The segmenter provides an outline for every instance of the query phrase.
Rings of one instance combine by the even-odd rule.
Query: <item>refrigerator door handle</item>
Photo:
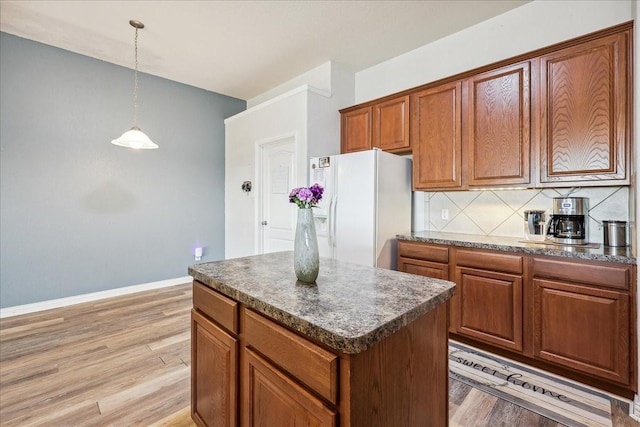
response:
[[[338,201],[337,199],[337,195],[333,195],[332,202],[333,208],[330,213],[330,226],[329,224],[331,238],[330,239],[330,245],[333,247],[337,246],[336,245],[336,223],[335,218],[336,220],[337,205]]]
[[[329,247],[333,247],[333,242],[332,219],[333,215],[332,212],[332,208],[334,200],[334,199],[333,195],[330,200],[327,212],[327,216],[328,222],[327,226],[328,230],[328,241]]]

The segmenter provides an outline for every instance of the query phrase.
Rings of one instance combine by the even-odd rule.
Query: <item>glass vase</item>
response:
[[[294,268],[296,276],[299,281],[306,283],[315,283],[317,277],[319,272],[319,255],[313,213],[311,208],[298,209],[297,224],[294,245]]]

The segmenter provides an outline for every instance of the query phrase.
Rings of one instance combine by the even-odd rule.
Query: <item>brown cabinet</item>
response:
[[[530,106],[530,62],[521,63],[482,73],[465,80],[467,96],[462,107],[468,120],[463,125],[463,130],[466,137],[464,155],[467,160],[467,177],[466,181],[469,186],[502,186],[514,184],[530,184],[530,139],[531,129]]]
[[[413,151],[413,189],[427,191],[447,191],[502,187],[556,187],[629,185],[631,180],[632,71],[631,51],[633,30],[627,23],[450,77],[342,111],[342,152],[355,151],[378,146],[393,152]],[[408,119],[407,98],[410,115]]]
[[[336,413],[323,405],[322,401],[317,398],[293,381],[274,366],[249,349],[245,349],[244,361],[246,373],[245,377],[245,387],[247,391],[245,398],[244,426],[274,426],[297,425],[315,427],[332,427],[336,425]]]
[[[243,310],[245,339],[243,375],[245,390],[243,412],[245,426],[272,425],[290,425],[292,419],[294,425],[315,426],[336,426],[336,409],[329,409],[320,398],[327,400],[333,405],[337,404],[338,384],[337,386],[338,356],[310,342],[250,310]]]
[[[451,190],[475,187],[525,185],[531,183],[530,160],[531,153],[530,144],[531,125],[530,110],[530,64],[528,61],[478,74],[464,80],[441,85],[421,91],[411,95],[412,125],[412,141],[414,164],[413,186],[417,190]]]
[[[398,244],[398,270],[409,273],[444,280],[449,280],[449,252],[448,248],[436,245],[432,245],[421,243],[400,241]]]
[[[194,283],[193,292],[193,309],[191,315],[191,373],[192,377],[191,390],[191,410],[192,418],[199,426],[237,426],[238,400],[238,366],[237,362],[239,345],[238,340],[238,303],[221,295],[198,283]]]
[[[455,281],[458,286],[457,312],[452,311],[451,321],[457,333],[481,340],[485,342],[519,352],[523,351],[523,337],[522,322],[523,318],[522,279],[523,260],[521,256],[492,252],[473,250],[456,250]]]
[[[198,426],[278,426],[291,425],[327,427],[339,426],[366,427],[374,425],[432,426],[448,426],[448,383],[447,304],[442,304],[360,353],[348,354],[326,348],[194,280],[194,307],[192,315],[192,418]]]
[[[366,150],[376,147],[388,152],[401,153],[411,152],[409,118],[409,96],[401,96],[354,109],[341,110],[341,152],[345,153]]]
[[[629,51],[631,32],[627,31],[590,41],[547,54],[540,58],[540,74],[541,88],[540,183],[545,186],[578,184],[583,185],[620,185],[629,183],[630,115]]]
[[[631,295],[629,291],[633,274],[631,266],[601,265],[577,265],[571,262],[535,258],[534,262],[533,281],[534,305],[533,309],[534,325],[534,357],[622,384],[630,384],[632,378],[630,366],[631,354]]]
[[[350,111],[341,114],[341,152],[344,153],[368,150],[372,148],[372,138],[371,134],[372,124],[372,107],[365,107]]]
[[[636,358],[635,297],[636,266],[627,264],[580,260],[442,245],[400,240],[398,244],[398,270],[410,273],[438,278],[448,268],[450,278],[457,284],[456,293],[450,304],[450,337],[607,390],[623,395],[632,395],[636,390],[635,362]]]
[[[385,151],[394,152],[409,152],[411,148],[409,134],[409,95],[396,98],[372,105],[373,113],[373,127],[372,136],[373,140],[372,145]]]
[[[221,329],[194,309],[191,314],[192,358],[191,373],[192,371],[191,410],[192,418],[199,426],[209,426],[232,427],[237,425],[236,419],[238,410],[237,393],[237,377],[238,344],[237,339]]]
[[[454,82],[421,91],[411,95],[411,115],[413,158],[413,186],[415,190],[454,189],[462,185],[462,156],[461,82]]]

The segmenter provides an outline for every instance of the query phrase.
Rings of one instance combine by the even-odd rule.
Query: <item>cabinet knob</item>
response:
[[[265,226],[268,225],[267,221],[265,220],[261,222],[261,225]]]

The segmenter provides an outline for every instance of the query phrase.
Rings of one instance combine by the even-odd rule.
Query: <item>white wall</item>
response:
[[[355,102],[360,103],[414,87],[527,52],[634,19],[633,0],[598,0],[576,1],[536,0],[491,19],[397,57],[356,73],[356,83]]]
[[[340,150],[340,116],[338,110],[353,104],[354,75],[339,64],[327,63],[292,81],[284,84],[254,99],[266,100],[225,121],[226,128],[225,181],[225,258],[232,258],[256,254],[256,237],[259,225],[257,206],[259,185],[256,164],[256,144],[288,135],[295,135],[298,177],[295,186],[307,185],[308,157],[337,154]],[[329,86],[329,91],[306,84],[284,93],[280,93],[294,83],[304,82],[306,78]],[[254,190],[247,194],[240,189],[244,181],[252,181]]]
[[[225,120],[226,133],[225,142],[225,259],[255,254],[255,229],[257,225],[256,208],[257,194],[255,190],[258,186],[256,180],[255,150],[256,142],[272,139],[295,133],[296,146],[299,151],[299,167],[306,167],[301,163],[306,157],[307,133],[307,108],[308,90],[303,87],[266,105],[255,107]],[[240,189],[244,181],[252,181],[254,190],[247,194]],[[304,174],[294,185],[298,186],[306,183]]]

